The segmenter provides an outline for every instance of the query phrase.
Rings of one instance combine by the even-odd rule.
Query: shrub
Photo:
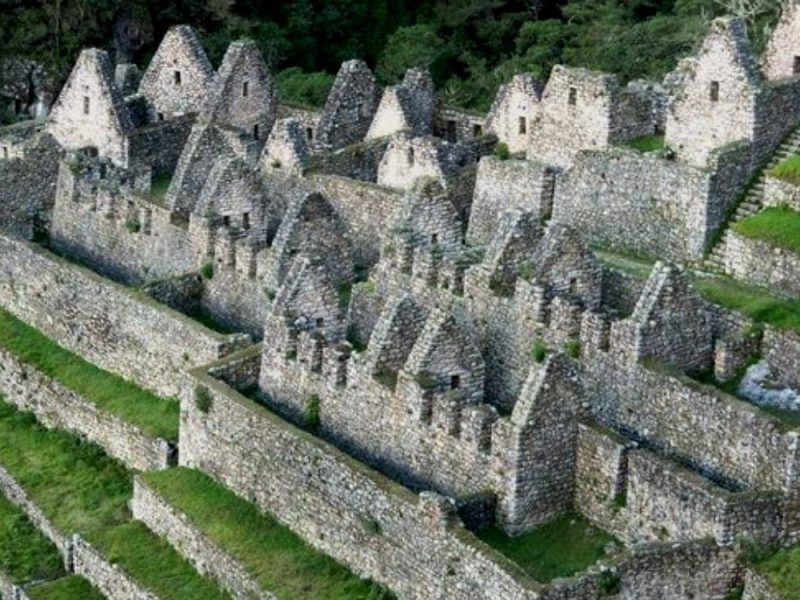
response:
[[[530,355],[532,360],[537,363],[541,363],[545,360],[548,350],[544,342],[541,338],[537,338],[533,343],[531,349]]]
[[[324,72],[318,72],[304,73],[299,67],[291,67],[279,72],[276,79],[280,98],[286,103],[315,108],[320,108],[324,105],[334,81],[334,76]]]
[[[212,397],[207,387],[203,386],[198,386],[195,388],[194,395],[195,405],[199,411],[207,415],[212,405]]]
[[[213,278],[214,272],[214,268],[212,263],[206,263],[201,267],[199,271],[200,275],[203,279],[209,280]]]
[[[503,142],[500,142],[496,144],[494,151],[494,155],[500,160],[504,161],[509,159],[511,155],[507,144]]]
[[[615,573],[606,570],[601,572],[598,581],[598,588],[601,594],[608,596],[615,595],[619,593],[621,585],[620,577]]]
[[[137,216],[129,216],[125,222],[125,226],[129,233],[138,233],[141,229],[141,225]]]
[[[419,371],[414,377],[414,379],[421,388],[426,390],[431,389],[436,386],[437,382],[436,378],[430,373],[426,371]]]
[[[308,397],[305,410],[303,417],[303,421],[304,427],[310,431],[314,431],[319,427],[320,421],[320,397],[315,394]]]
[[[564,350],[567,355],[574,359],[579,359],[580,355],[581,346],[579,340],[575,339],[572,339],[567,341],[564,345]]]

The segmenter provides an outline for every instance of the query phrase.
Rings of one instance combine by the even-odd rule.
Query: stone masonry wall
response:
[[[109,413],[105,412],[92,402],[21,361],[10,353],[0,350],[0,392],[7,401],[21,410],[32,412],[42,424],[49,428],[58,428],[70,430],[99,445],[111,456],[119,460],[131,469],[140,470],[152,470],[163,469],[169,466],[175,450],[167,441],[150,437],[136,427]]]
[[[246,568],[193,525],[185,515],[174,508],[155,491],[140,479],[134,478],[134,494],[131,503],[131,508],[134,518],[144,523],[152,531],[166,540],[191,562],[201,575],[209,575],[236,598],[266,600],[271,600],[275,597],[265,591],[248,572]]]
[[[75,535],[72,540],[74,572],[84,577],[105,596],[117,600],[159,600],[158,596],[142,587],[120,568],[107,560],[86,541],[82,539],[79,535]]]
[[[494,157],[484,157],[479,162],[466,240],[471,244],[487,244],[491,240],[503,211],[517,209],[527,212],[532,212],[537,219],[543,219],[551,215],[554,185],[554,173],[543,164],[529,161],[515,160],[502,161]]]
[[[792,330],[778,330],[772,327],[767,327],[764,332],[761,344],[761,351],[763,356],[768,362],[773,373],[777,376],[778,380],[796,390],[800,390],[800,372],[797,367],[800,363],[800,334]]]
[[[164,121],[158,121],[134,130],[130,133],[128,143],[129,163],[133,165],[142,164],[149,166],[157,173],[172,173],[175,169],[182,150],[187,140],[195,119],[195,115],[183,115]]]
[[[362,574],[383,583],[405,598],[506,598],[510,600],[536,597],[537,585],[455,523],[454,508],[442,497],[426,494],[418,497],[367,468],[327,444],[294,427],[216,381],[195,372],[196,383],[187,385],[182,394],[181,464],[203,470],[278,519],[317,548]],[[208,414],[201,413],[194,405],[194,385],[207,385],[213,398]]]
[[[777,421],[757,408],[713,388],[640,366],[616,367],[608,355],[600,355],[583,365],[587,368],[583,381],[587,396],[593,398],[592,412],[599,422],[636,440],[646,440],[648,447],[688,462],[700,471],[738,486],[777,490],[785,489],[795,459],[793,446],[795,434],[782,432]],[[721,445],[720,440],[729,440]]]
[[[34,325],[58,343],[103,368],[121,375],[165,396],[175,395],[179,388],[182,371],[187,367],[207,363],[224,355],[246,341],[240,336],[223,336],[207,329],[194,321],[159,304],[145,295],[116,284],[30,244],[0,236],[0,304],[19,318]]]
[[[725,269],[728,274],[738,279],[742,279],[754,285],[773,289],[786,294],[794,296],[800,295],[800,256],[788,250],[773,246],[763,241],[747,238],[731,230],[727,239],[725,258]]]

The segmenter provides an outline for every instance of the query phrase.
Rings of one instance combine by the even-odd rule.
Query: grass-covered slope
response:
[[[63,574],[63,566],[61,557],[55,545],[41,534],[21,510],[12,504],[0,494],[0,571],[11,581],[17,584],[22,584],[28,582],[53,579]]]
[[[582,517],[574,514],[567,514],[519,536],[511,537],[495,526],[477,531],[478,537],[491,546],[514,561],[536,580],[545,583],[560,577],[567,577],[585,569],[606,555],[605,548],[607,544],[615,541],[613,537],[592,525]]]
[[[357,578],[347,569],[314,549],[293,533],[270,517],[260,513],[254,505],[243,500],[201,472],[181,468],[141,475],[142,479],[174,508],[188,517],[192,525],[241,563],[264,590],[272,592],[284,600],[319,598],[330,600],[371,599],[389,598],[388,594],[377,585]]]
[[[745,237],[765,242],[773,246],[781,248],[800,254],[800,213],[786,207],[771,207],[744,219],[733,226],[736,232]]]
[[[26,590],[29,600],[104,600],[104,596],[84,578],[76,575],[72,575],[61,579],[32,587]]]
[[[115,375],[101,369],[56,344],[36,329],[24,323],[6,311],[0,309],[0,347],[94,403],[100,408],[138,427],[147,434],[173,441],[178,439],[179,407],[176,401],[162,399]]]

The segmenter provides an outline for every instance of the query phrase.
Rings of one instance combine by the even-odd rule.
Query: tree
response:
[[[400,28],[388,38],[386,45],[380,57],[376,70],[378,77],[385,82],[394,82],[401,78],[407,69],[414,67],[428,69],[432,67],[442,55],[442,51],[445,45],[433,26],[427,23]]]

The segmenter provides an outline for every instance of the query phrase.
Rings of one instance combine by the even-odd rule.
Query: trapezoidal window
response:
[[[415,151],[413,147],[409,147],[407,150],[407,163],[409,166],[413,166],[415,161]]]
[[[573,87],[569,87],[568,100],[568,105],[572,106],[576,105],[577,101],[577,89]]]
[[[718,81],[711,81],[709,89],[709,97],[711,102],[718,102],[719,98],[720,85]]]
[[[461,381],[460,376],[461,375],[455,374],[450,376],[450,389],[452,390],[459,389],[461,385]]]
[[[246,98],[249,94],[249,81],[244,81],[242,85],[242,96]]]
[[[157,120],[160,121],[164,121],[164,114],[160,112],[157,115]]]
[[[244,212],[242,216],[242,228],[246,230],[250,229],[250,215],[248,212]]]
[[[433,233],[431,236],[431,244],[433,245],[437,245],[438,243],[438,233]]]
[[[473,127],[472,134],[473,132],[473,137],[477,137],[481,136],[483,132],[483,127],[479,124],[474,124]]]
[[[226,215],[227,216],[223,216],[223,226],[225,227],[229,227],[230,225],[230,217]]]
[[[181,72],[179,70],[175,70],[173,75],[174,83],[175,86],[180,86],[182,82]]]
[[[90,113],[90,100],[89,96],[84,96],[83,99],[83,113],[87,115]]]
[[[309,142],[313,141],[314,136],[314,132],[312,128],[308,127],[307,129],[306,127],[306,135],[307,139]]]
[[[318,328],[322,328],[324,325],[324,318],[317,318],[316,321],[316,327]]]
[[[518,118],[518,133],[521,134],[526,134],[527,132],[527,121],[526,117],[522,116]]]
[[[3,158],[7,159],[9,158],[9,154],[8,147],[4,146],[3,149]]]
[[[257,140],[259,139],[259,126],[260,125],[256,124],[253,127],[253,138]]]
[[[794,56],[793,61],[793,74],[796,75],[800,74],[800,56]]]

